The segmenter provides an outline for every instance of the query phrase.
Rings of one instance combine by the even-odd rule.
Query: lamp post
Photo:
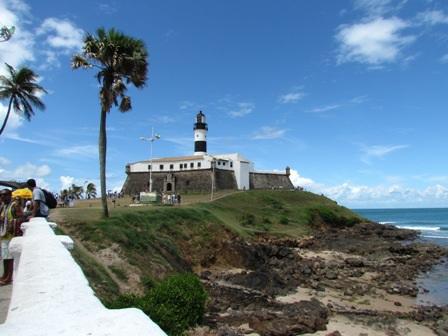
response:
[[[149,179],[149,192],[152,192],[152,170],[153,166],[152,162],[153,156],[153,142],[161,138],[159,134],[154,134],[154,128],[152,128],[151,136],[150,138],[146,137],[140,137],[140,140],[147,141],[151,142],[150,143],[150,160]]]
[[[212,172],[211,195],[210,200],[213,201],[214,192],[215,178],[215,174],[216,158],[212,156],[211,166],[212,168]]]

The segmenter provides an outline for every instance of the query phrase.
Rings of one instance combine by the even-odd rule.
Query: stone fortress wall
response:
[[[164,191],[164,181],[169,173],[175,178],[175,185],[173,189],[176,193],[201,192],[210,192],[212,185],[212,169],[200,170],[179,171],[171,172],[152,172],[153,187],[153,191]],[[250,189],[293,189],[294,187],[287,174],[269,173],[262,173],[252,172],[250,175]],[[126,195],[135,195],[142,191],[148,190],[149,186],[149,172],[128,172],[127,177],[122,190]],[[234,171],[215,169],[215,179],[214,177],[215,190],[236,190],[237,186]]]
[[[250,176],[250,189],[295,189],[289,177],[287,174],[269,173],[255,172],[251,172],[249,178]]]
[[[177,193],[200,192],[210,192],[212,185],[212,169],[205,169],[200,170],[176,171],[171,173],[167,172],[152,172],[153,187],[153,191],[164,191],[164,181],[168,174],[172,174],[175,179],[175,185],[173,189]],[[128,174],[122,190],[126,195],[133,195],[149,188],[149,172],[131,173]],[[237,189],[236,180],[233,171],[215,169],[215,179],[214,177],[215,190],[226,190]]]

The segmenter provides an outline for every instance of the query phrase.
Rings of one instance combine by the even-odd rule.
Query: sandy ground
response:
[[[341,315],[334,315],[330,320],[326,331],[321,331],[310,334],[306,334],[303,336],[324,336],[333,331],[339,331],[344,336],[359,336],[363,335],[374,336],[388,336],[392,334],[379,326],[371,325],[373,326],[365,326],[362,322],[353,320]],[[436,334],[430,329],[424,326],[422,326],[414,322],[406,320],[397,320],[395,329],[401,336],[435,336]]]

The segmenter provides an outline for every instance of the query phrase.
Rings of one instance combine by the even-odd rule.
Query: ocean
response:
[[[366,218],[381,224],[388,224],[403,228],[418,230],[420,231],[420,239],[429,242],[443,246],[448,248],[448,208],[425,208],[421,209],[358,209],[352,210]],[[417,302],[421,304],[433,304],[444,305],[448,304],[448,261],[434,266],[432,270],[421,276],[418,280],[418,285],[429,290],[429,293],[420,293],[417,298]]]

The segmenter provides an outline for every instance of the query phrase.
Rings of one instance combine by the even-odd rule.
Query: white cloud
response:
[[[333,105],[328,105],[314,108],[310,110],[306,111],[308,112],[313,113],[319,113],[326,112],[337,109],[341,107],[341,105],[337,104],[331,104]]]
[[[117,5],[114,1],[113,3],[102,3],[98,4],[98,7],[100,11],[108,15],[116,13],[118,10]]]
[[[284,104],[291,103],[295,103],[304,98],[307,95],[302,91],[299,89],[301,88],[297,89],[296,89],[288,93],[281,95],[278,100],[279,100],[280,103]]]
[[[417,21],[421,22],[423,24],[433,25],[442,24],[448,24],[448,14],[446,14],[442,11],[438,10],[427,10],[427,11],[419,13],[417,16]]]
[[[372,146],[362,146],[361,151],[362,152],[361,159],[364,163],[370,163],[372,158],[373,159],[375,158],[379,159],[396,151],[402,149],[409,147],[408,145],[391,145],[387,146],[381,145],[374,145]]]
[[[93,158],[97,156],[98,154],[98,147],[94,145],[85,145],[83,146],[76,146],[68,147],[56,150],[54,153],[57,156],[65,157],[69,157],[74,159],[81,158]]]
[[[10,160],[8,160],[8,159],[4,157],[0,157],[0,166],[5,166],[10,164]]]
[[[386,14],[390,12],[400,10],[409,0],[400,0],[402,1],[394,0],[354,0],[354,9],[364,11],[367,15],[372,17],[379,16]]]
[[[290,174],[290,179],[294,186],[297,187],[301,187],[309,189],[311,188],[315,189],[317,185],[316,182],[309,178],[304,177],[300,175],[300,174],[297,170],[291,169]]]
[[[12,170],[0,169],[0,179],[9,180],[13,180],[24,181],[30,178],[42,178],[51,174],[51,169],[47,164],[41,165],[35,165],[28,162],[23,164]]]
[[[240,117],[246,116],[248,114],[252,113],[255,107],[256,106],[252,103],[244,102],[240,103],[237,103],[234,109],[230,110],[228,113],[230,116],[235,118]]]
[[[364,63],[375,66],[379,66],[384,63],[389,63],[397,61],[400,57],[402,48],[414,41],[416,37],[409,35],[403,35],[402,32],[405,28],[410,27],[408,23],[396,17],[393,17],[388,19],[378,18],[365,22],[349,25],[343,25],[339,27],[336,35],[336,39],[340,44],[337,57],[338,63],[353,62]]]
[[[54,18],[52,17],[46,19],[37,30],[37,35],[46,35],[46,41],[52,48],[61,50],[68,53],[72,51],[79,50],[81,49],[83,42],[83,31],[74,24],[68,20]]]
[[[286,131],[285,129],[281,129],[274,127],[265,126],[260,129],[253,135],[252,139],[259,140],[264,140],[281,138],[284,134]]]
[[[26,22],[25,17],[28,13],[28,8],[26,4],[19,0],[9,1],[0,1],[0,12],[1,24],[9,27],[11,26],[15,26],[15,32],[12,38],[6,43],[0,43],[0,74],[5,75],[6,71],[3,65],[5,62],[15,67],[25,62],[33,61],[34,59],[33,51],[34,45],[34,39],[32,34],[26,29],[25,22]]]
[[[445,64],[448,63],[448,54],[443,55],[440,59],[440,62]]]
[[[23,123],[24,119],[17,113],[12,109],[8,118],[7,124],[3,134],[1,135],[6,137],[8,135],[12,136],[17,135],[16,131]],[[3,123],[7,113],[8,107],[7,105],[2,105],[4,104],[0,103],[0,128]]]

